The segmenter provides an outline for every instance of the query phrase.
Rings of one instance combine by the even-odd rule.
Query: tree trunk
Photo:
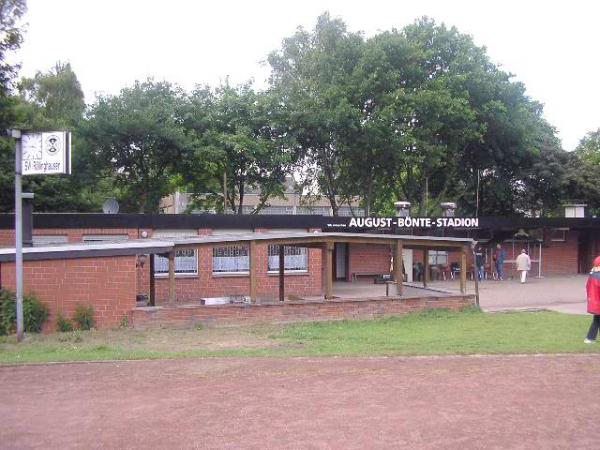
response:
[[[429,176],[424,176],[422,189],[421,194],[421,198],[419,208],[419,215],[424,217],[427,213],[427,206],[429,194],[428,189],[428,184]]]

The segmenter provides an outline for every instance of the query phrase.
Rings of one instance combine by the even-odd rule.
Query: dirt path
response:
[[[0,367],[0,447],[4,449],[50,448],[137,448],[152,449],[198,448],[315,449],[418,448],[423,449],[474,448],[597,449],[600,414],[600,355],[536,356],[388,358],[209,359],[96,363],[36,366]]]

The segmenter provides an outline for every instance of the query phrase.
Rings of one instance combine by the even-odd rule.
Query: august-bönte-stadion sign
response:
[[[21,138],[22,154],[22,175],[59,174],[71,174],[71,132],[61,131],[50,132],[24,133]]]
[[[327,223],[327,228],[331,230],[335,229],[353,231],[364,229],[370,229],[413,228],[431,229],[440,228],[479,228],[479,218],[449,217],[353,217],[344,222],[332,223]]]

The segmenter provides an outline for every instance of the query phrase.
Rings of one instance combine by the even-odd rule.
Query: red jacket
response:
[[[586,287],[587,291],[587,298],[588,304],[587,309],[588,313],[596,315],[600,315],[600,272],[593,272],[589,275]]]

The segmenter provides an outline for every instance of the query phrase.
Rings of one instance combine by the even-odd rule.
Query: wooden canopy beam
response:
[[[323,285],[324,295],[325,299],[333,298],[333,281],[332,277],[333,273],[333,258],[334,242],[325,242],[323,245],[322,250],[324,253],[323,257],[324,262],[323,269]]]
[[[403,245],[402,241],[398,240],[395,245],[394,264],[394,278],[396,282],[397,295],[402,296],[403,292]]]
[[[284,277],[285,263],[285,259],[284,246],[280,244],[279,249],[279,302],[283,302],[285,298],[285,281]]]
[[[175,303],[176,299],[175,271],[175,250],[169,252],[168,257],[168,275],[169,281],[168,302],[171,303]]]
[[[253,241],[249,241],[249,267],[250,299],[251,303],[256,303],[257,299],[257,260],[256,241],[252,240]]]
[[[466,292],[467,262],[466,263],[467,257],[466,259],[467,251],[466,246],[463,246],[463,247],[461,251],[460,274],[460,292],[463,294],[467,293]]]

